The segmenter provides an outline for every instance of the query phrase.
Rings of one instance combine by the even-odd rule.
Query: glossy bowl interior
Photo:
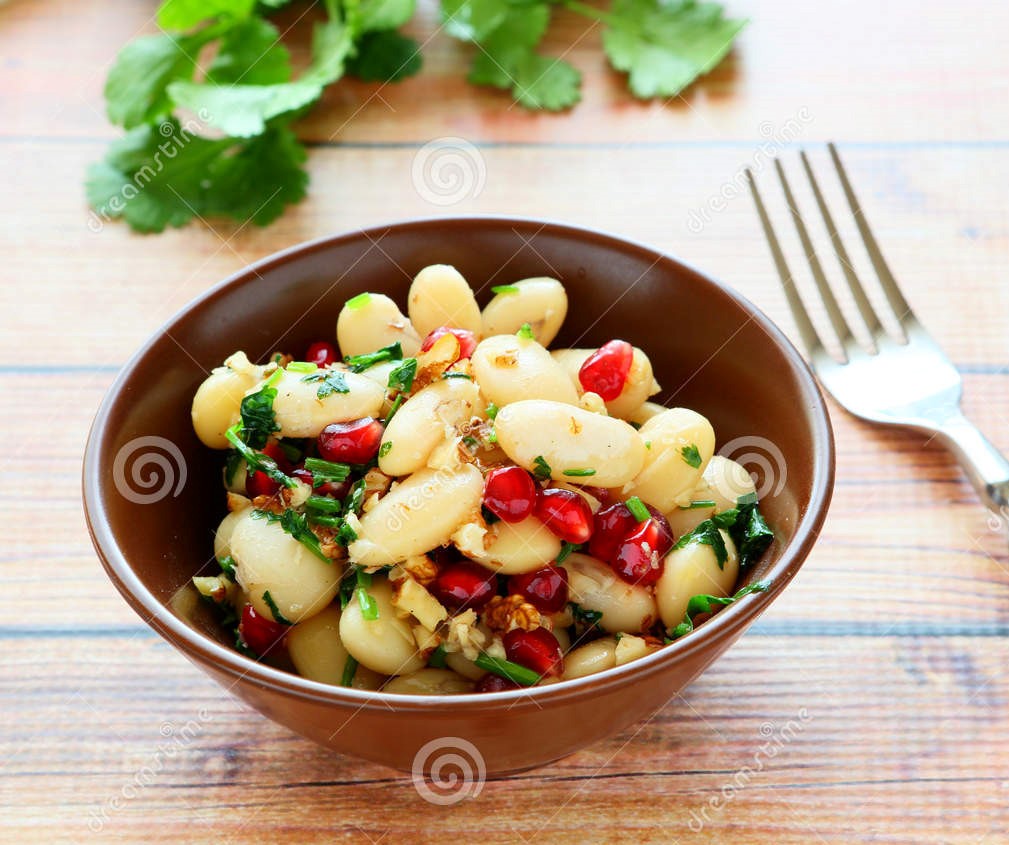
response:
[[[87,446],[83,478],[85,509],[94,544],[113,583],[140,616],[198,666],[264,715],[330,748],[405,770],[430,767],[426,744],[472,743],[490,774],[518,770],[557,759],[648,716],[710,664],[766,609],[797,571],[813,545],[830,500],[834,462],[832,435],[822,397],[799,354],[768,319],[740,296],[671,257],[613,236],[558,224],[502,218],[465,218],[415,221],[356,232],[295,247],[248,268],[196,300],[168,322],[127,364],[98,411]],[[211,536],[225,509],[219,479],[221,457],[199,444],[190,424],[191,397],[206,373],[238,348],[260,361],[276,348],[298,352],[314,339],[333,337],[336,317],[345,300],[363,291],[386,292],[404,307],[411,276],[428,263],[453,263],[487,301],[491,286],[537,275],[554,275],[564,283],[571,301],[566,324],[554,346],[596,346],[617,336],[647,350],[664,391],[659,400],[696,409],[712,420],[720,446],[741,437],[733,454],[763,451],[772,483],[761,508],[776,532],[776,541],[747,579],[770,578],[772,587],[722,611],[694,633],[644,659],[593,676],[526,691],[446,697],[397,696],[322,685],[252,661],[237,653],[188,583],[193,574],[213,572]]]

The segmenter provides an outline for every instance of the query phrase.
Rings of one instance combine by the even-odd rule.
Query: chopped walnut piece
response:
[[[251,502],[247,497],[236,493],[228,492],[227,495],[227,508],[230,514],[244,509],[250,506]]]
[[[376,494],[379,498],[388,492],[393,479],[384,473],[375,466],[367,471],[364,477],[364,495],[366,499]]]
[[[347,551],[345,547],[336,541],[336,529],[325,526],[313,526],[313,531],[319,540],[321,550],[325,556],[333,560],[343,560],[347,558]]]
[[[458,359],[460,351],[460,344],[457,338],[451,333],[445,333],[427,351],[418,354],[417,359],[418,364],[411,390],[412,394],[441,378],[442,374]]]
[[[287,509],[283,501],[279,492],[275,494],[257,496],[252,500],[252,504],[256,509],[280,515]]]
[[[398,565],[415,580],[421,585],[426,586],[433,582],[437,576],[439,571],[438,565],[426,555],[418,555],[407,558]]]
[[[448,619],[448,635],[444,643],[446,652],[462,652],[464,656],[471,660],[475,660],[487,641],[487,635],[477,627],[477,614],[472,608]]]
[[[506,597],[496,596],[491,599],[482,611],[482,618],[486,625],[493,631],[504,633],[514,629],[533,630],[541,625],[541,617],[539,611],[522,596],[514,594]]]

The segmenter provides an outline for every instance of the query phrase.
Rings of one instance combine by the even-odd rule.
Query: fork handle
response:
[[[983,502],[992,510],[1008,513],[1009,505],[1009,462],[975,425],[958,411],[946,419],[937,427],[937,436],[955,456],[977,491]]]

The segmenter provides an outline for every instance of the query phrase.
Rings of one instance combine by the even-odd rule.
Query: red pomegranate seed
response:
[[[442,326],[431,331],[424,340],[420,348],[421,353],[429,350],[438,339],[448,333],[455,335],[460,345],[459,359],[470,358],[475,350],[477,343],[474,333],[467,330]]]
[[[364,417],[352,421],[331,423],[324,428],[316,440],[319,455],[327,461],[356,464],[366,464],[378,454],[384,432],[383,424],[371,417]]]
[[[291,472],[292,477],[296,478],[306,484],[313,489],[313,494],[318,495],[328,495],[341,500],[349,494],[352,484],[349,479],[341,482],[326,482],[317,487],[314,486],[314,477],[312,472],[300,466]]]
[[[522,686],[516,682],[492,673],[488,673],[481,678],[476,684],[473,692],[484,693],[496,692],[522,688]]]
[[[579,544],[588,541],[593,531],[593,516],[590,506],[582,496],[570,490],[555,488],[540,490],[534,513],[555,535],[570,543]]]
[[[568,599],[568,572],[560,566],[548,566],[531,572],[511,576],[508,581],[508,593],[522,595],[530,603],[543,613],[556,613],[564,608]]]
[[[262,656],[282,642],[287,628],[283,625],[258,613],[251,604],[246,604],[243,609],[239,628],[239,632],[242,642],[258,655]]]
[[[338,360],[337,352],[335,346],[331,343],[324,341],[319,341],[311,344],[306,351],[305,362],[315,363],[318,367],[327,367]]]
[[[605,401],[615,400],[621,393],[628,377],[633,358],[633,347],[624,340],[612,340],[605,344],[590,355],[582,365],[579,371],[579,381],[586,392],[595,392]]]
[[[529,631],[515,628],[505,634],[503,640],[507,659],[533,670],[542,676],[560,676],[563,672],[563,654],[559,643],[555,636],[545,628],[539,627]]]
[[[672,538],[668,532],[668,528],[664,529],[657,520],[651,518],[641,523],[636,529],[621,542],[612,561],[612,567],[619,577],[628,582],[647,586],[655,584],[661,576],[664,568],[664,556],[672,548]]]
[[[255,471],[247,474],[246,479],[246,493],[251,498],[264,495],[269,496],[275,495],[280,490],[280,484],[270,478],[263,471]],[[280,470],[286,474],[290,473],[290,463],[277,442],[270,442],[260,451],[275,462]]]
[[[634,530],[638,523],[636,519],[623,502],[618,502],[596,512],[594,519],[594,529],[588,549],[590,555],[600,560],[608,562],[613,559],[620,544],[626,536]]]
[[[591,486],[585,485],[581,485],[581,489],[599,501],[602,509],[614,503],[613,494],[610,489],[602,487]]]
[[[531,515],[536,504],[537,488],[530,474],[519,466],[510,466],[492,470],[486,477],[483,503],[488,509],[502,520],[512,523],[518,522]]]
[[[463,561],[451,564],[442,569],[429,587],[430,592],[444,605],[451,608],[465,607],[480,610],[497,592],[496,576],[491,572],[476,564]]]

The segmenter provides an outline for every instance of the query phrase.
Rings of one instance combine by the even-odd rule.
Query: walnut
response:
[[[227,508],[230,514],[245,509],[251,504],[249,499],[242,495],[230,492],[227,492]]]
[[[426,555],[418,555],[407,558],[399,564],[409,575],[421,585],[426,586],[433,582],[437,576],[439,571],[438,565]]]
[[[506,597],[496,596],[491,599],[485,607],[482,613],[483,622],[493,631],[505,633],[513,629],[532,630],[541,626],[541,617],[539,611],[522,596],[514,594]]]
[[[476,612],[471,608],[448,619],[448,632],[447,639],[443,642],[446,652],[452,653],[460,652],[470,660],[475,660],[487,642],[487,635],[477,627],[477,619]]]
[[[336,529],[325,526],[314,526],[313,530],[320,542],[320,548],[324,555],[332,560],[343,560],[347,558],[347,551],[345,547],[336,541]]]
[[[367,471],[364,477],[364,491],[365,499],[376,494],[379,498],[388,492],[393,479],[384,473],[375,466]]]
[[[286,507],[281,497],[280,492],[273,494],[256,496],[252,501],[253,507],[259,510],[267,511],[278,515],[284,513]]]

